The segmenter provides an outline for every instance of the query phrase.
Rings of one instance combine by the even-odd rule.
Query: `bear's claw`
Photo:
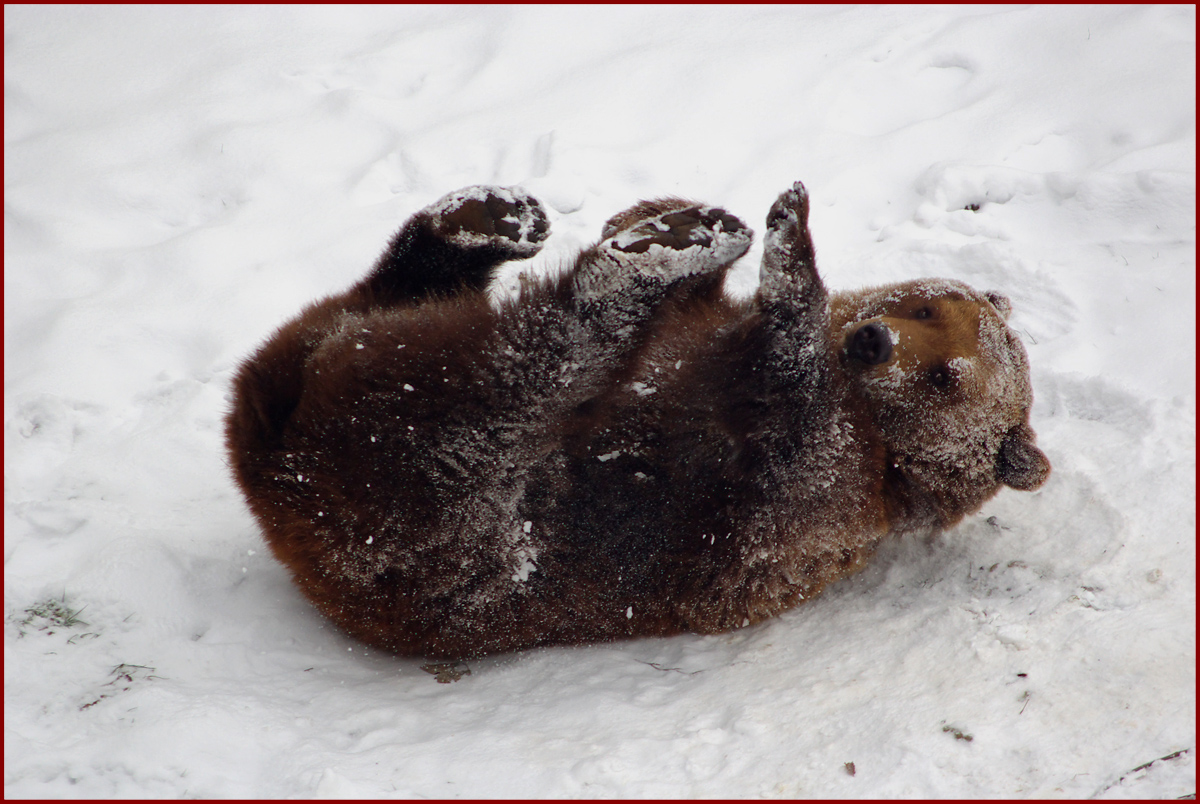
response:
[[[549,223],[544,209],[538,200],[518,187],[472,186],[451,193],[429,207],[427,211],[434,231],[446,240],[467,248],[493,247],[514,258],[526,258],[538,253],[549,234]]]

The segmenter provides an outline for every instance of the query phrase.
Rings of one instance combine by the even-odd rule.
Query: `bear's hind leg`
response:
[[[573,271],[550,284],[536,286],[508,304],[498,319],[496,335],[486,365],[492,376],[483,386],[492,390],[489,409],[504,426],[493,426],[494,444],[506,443],[510,435],[513,454],[505,459],[518,467],[530,459],[519,456],[540,455],[560,434],[559,429],[546,423],[561,423],[573,417],[581,405],[607,393],[619,381],[653,331],[654,318],[667,300],[699,292],[749,248],[753,233],[743,222],[721,209],[673,199],[642,203],[612,219],[605,228],[602,241],[579,256]]]
[[[447,297],[468,288],[482,292],[491,279],[495,268],[505,261],[530,258],[540,250],[549,233],[548,220],[541,204],[519,187],[470,186],[451,193],[413,215],[392,239],[387,248],[361,286],[370,296],[373,308],[418,302],[433,296]]]
[[[233,407],[227,421],[227,445],[243,484],[250,484],[251,470],[242,468],[280,445],[284,428],[298,405],[306,385],[305,365],[316,348],[344,325],[348,315],[363,315],[397,305],[413,305],[433,296],[448,296],[466,289],[483,290],[497,265],[509,260],[530,257],[537,253],[550,232],[546,216],[539,202],[520,189],[478,186],[454,191],[411,217],[395,236],[368,276],[348,291],[316,302],[282,327],[240,367],[234,379]]]

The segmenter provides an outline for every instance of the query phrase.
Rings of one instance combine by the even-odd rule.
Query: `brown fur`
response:
[[[1027,423],[1031,396],[1024,351],[1005,323],[1008,300],[940,279],[828,296],[815,270],[804,189],[798,184],[778,199],[768,216],[762,287],[753,299],[737,302],[720,293],[725,270],[749,246],[749,229],[724,211],[673,198],[641,203],[607,222],[602,240],[556,280],[527,283],[518,298],[493,307],[482,292],[496,264],[535,253],[548,232],[539,204],[516,189],[467,188],[420,212],[403,227],[371,273],[346,293],[317,302],[274,334],[240,369],[226,433],[234,474],[275,554],[322,613],[365,642],[398,653],[454,658],[529,647],[691,631],[714,633],[760,621],[817,594],[825,585],[857,570],[887,534],[950,527],[1007,485],[1035,489],[1050,471]]]

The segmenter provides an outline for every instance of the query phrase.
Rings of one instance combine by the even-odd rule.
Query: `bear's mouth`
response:
[[[846,352],[849,357],[864,364],[873,366],[887,362],[893,352],[893,340],[889,329],[881,323],[869,322],[859,327],[848,334],[845,341]]]

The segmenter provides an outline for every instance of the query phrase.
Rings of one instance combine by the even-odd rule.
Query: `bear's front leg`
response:
[[[796,312],[825,305],[827,294],[816,268],[815,252],[808,226],[809,196],[802,182],[795,182],[792,187],[780,195],[769,210],[766,221],[767,232],[764,238],[764,251],[760,273],[760,297],[765,303],[773,305],[782,303]]]
[[[829,317],[828,293],[816,269],[815,254],[807,223],[809,208],[808,194],[802,183],[797,182],[775,200],[768,214],[757,301],[768,334],[765,347],[771,369],[758,379],[765,384],[763,390],[792,395],[796,393],[810,393],[824,371],[821,360],[813,360],[827,352],[826,341]]]
[[[798,182],[777,197],[767,216],[759,286],[755,303],[761,315],[745,319],[750,330],[737,333],[737,341],[757,344],[754,350],[738,352],[748,363],[731,372],[741,378],[737,393],[759,398],[762,410],[789,410],[792,414],[827,395],[831,367],[828,344],[829,310],[828,293],[816,269],[815,253],[808,227],[809,197],[802,183]],[[787,423],[763,421],[756,425],[763,433],[774,432],[769,450],[786,453],[795,447],[784,442],[794,437]],[[796,420],[809,420],[797,415]]]

